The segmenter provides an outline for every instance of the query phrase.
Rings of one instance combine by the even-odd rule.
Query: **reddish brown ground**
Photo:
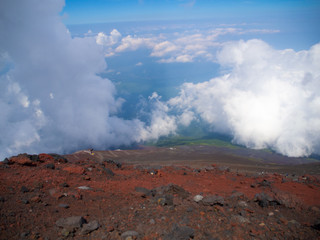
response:
[[[34,158],[24,155],[11,159],[7,162],[0,164],[0,239],[126,239],[120,235],[129,230],[133,230],[140,234],[137,239],[302,239],[320,239],[320,179],[319,175],[299,175],[272,173],[262,174],[258,170],[255,174],[251,169],[249,174],[244,171],[236,172],[208,162],[193,167],[183,166],[142,166],[136,163],[132,165],[125,163],[120,167],[117,162],[130,162],[120,158],[118,152],[98,152],[94,155],[84,152],[66,156],[67,162],[61,156],[42,154]],[[81,229],[69,229],[57,226],[56,221],[61,218],[66,218],[72,216],[81,216],[88,222],[96,220],[101,224],[98,229],[81,236]],[[159,193],[149,196],[136,190],[135,187],[143,187],[149,190],[170,185],[177,185],[189,193],[186,198],[180,190]],[[192,198],[199,194],[206,196],[221,196],[225,201],[207,205],[202,202],[196,203]],[[188,227],[194,231],[193,236],[179,237],[180,227]],[[255,195],[263,192],[270,198],[263,207]],[[160,202],[169,195],[173,195],[173,202],[166,204]],[[90,187],[90,189],[79,189],[80,186]],[[161,161],[151,163],[161,165]],[[129,153],[121,153],[129,157]]]

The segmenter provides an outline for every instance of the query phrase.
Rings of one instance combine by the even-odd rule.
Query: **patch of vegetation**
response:
[[[200,138],[181,136],[171,136],[173,137],[168,137],[159,139],[157,142],[149,142],[145,144],[150,146],[165,147],[171,147],[185,145],[185,146],[200,145],[214,146],[219,147],[223,147],[235,149],[242,148],[242,147],[231,143],[231,142],[227,140],[209,137],[200,137]]]

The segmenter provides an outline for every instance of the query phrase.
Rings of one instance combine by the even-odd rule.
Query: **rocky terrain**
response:
[[[34,155],[22,154],[6,159],[0,163],[0,239],[119,239],[170,240],[209,239],[320,239],[320,185],[319,164],[286,165],[255,162],[244,157],[233,159],[220,154],[207,151],[205,155],[193,150],[176,151],[171,149],[111,151],[100,152],[82,151],[70,155],[44,154]]]

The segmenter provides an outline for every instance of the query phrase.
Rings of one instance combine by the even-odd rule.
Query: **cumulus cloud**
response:
[[[218,63],[227,71],[224,75],[199,84],[187,83],[182,86],[180,94],[168,102],[171,106],[182,112],[181,119],[186,119],[185,124],[191,121],[190,118],[199,119],[209,124],[210,130],[232,135],[234,142],[253,148],[259,149],[268,147],[282,154],[290,156],[306,156],[312,153],[319,153],[320,139],[320,44],[314,45],[310,50],[297,52],[289,49],[283,50],[276,50],[261,40],[250,40],[226,43],[218,54]],[[191,111],[195,115],[190,115]]]
[[[161,97],[155,92],[148,98],[151,102],[151,110],[148,114],[149,121],[150,121],[148,125],[141,129],[140,136],[141,140],[145,141],[148,140],[157,140],[159,137],[171,135],[176,133],[178,126],[178,122],[176,116],[170,114],[170,109],[167,103],[161,101]]]
[[[162,129],[157,126],[159,120],[155,116],[150,128],[138,120],[125,120],[115,116],[124,100],[116,97],[116,89],[112,82],[97,75],[105,70],[106,66],[102,45],[111,47],[120,41],[121,35],[117,30],[113,30],[108,37],[100,32],[97,37],[72,38],[68,30],[62,22],[59,13],[64,5],[64,0],[32,0],[28,1],[4,0],[0,3],[0,37],[0,100],[1,158],[22,152],[34,153],[39,152],[57,152],[62,153],[90,147],[103,149],[142,140],[142,131],[144,140],[153,135],[153,128],[160,134]]]
[[[108,36],[101,32],[96,37],[98,44],[104,46],[106,56],[109,57],[114,55],[117,53],[123,53],[129,51],[135,51],[142,48],[149,49],[150,51],[150,56],[157,58],[159,63],[188,62],[193,62],[197,60],[212,61],[216,60],[213,53],[222,45],[218,38],[224,35],[239,35],[251,33],[262,34],[268,34],[277,33],[279,30],[265,29],[246,29],[227,26],[223,28],[220,25],[219,27],[201,31],[199,30],[177,32],[170,34],[157,33],[157,34],[148,33],[148,37],[136,35],[128,35],[123,37],[117,30],[113,30],[109,36]]]
[[[129,35],[123,38],[122,37],[121,43],[115,50],[116,52],[131,51],[137,50],[137,49],[142,47],[151,48],[153,47],[155,43],[153,38],[146,38]]]

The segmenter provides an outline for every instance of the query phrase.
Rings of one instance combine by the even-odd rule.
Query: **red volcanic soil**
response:
[[[166,240],[187,239],[320,239],[320,178],[318,174],[311,175],[300,174],[319,165],[305,165],[291,166],[259,164],[244,158],[242,162],[238,159],[224,158],[223,165],[216,161],[217,154],[192,164],[187,160],[197,156],[197,151],[184,156],[182,152],[174,154],[163,149],[149,151],[137,150],[94,152],[93,156],[88,150],[64,156],[53,154],[30,155],[24,154],[8,159],[0,164],[0,239],[142,239],[146,240],[161,239]]]

